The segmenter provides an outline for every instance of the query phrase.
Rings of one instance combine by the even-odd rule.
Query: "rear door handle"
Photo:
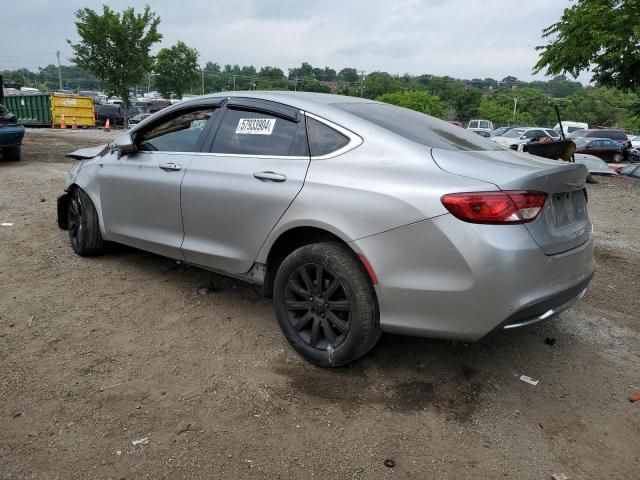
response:
[[[172,162],[168,162],[170,163],[164,163],[159,165],[159,168],[165,171],[178,171],[182,169],[182,166],[174,163]]]
[[[287,178],[285,175],[277,173],[270,171],[266,171],[264,172],[259,172],[253,173],[253,177],[260,180],[264,182],[268,181],[275,182],[285,182]]]

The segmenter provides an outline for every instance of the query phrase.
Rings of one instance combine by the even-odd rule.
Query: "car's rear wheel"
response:
[[[369,277],[355,255],[345,246],[338,243],[326,242],[304,246],[291,253],[282,263],[276,275],[274,286],[274,304],[279,324],[287,340],[300,355],[314,364],[325,367],[346,365],[367,353],[377,342],[381,334],[375,293]]]
[[[94,205],[89,196],[82,190],[78,188],[71,194],[68,205],[68,230],[73,250],[80,256],[93,256],[101,254],[104,249],[104,244],[100,230],[98,216]]]
[[[3,159],[6,161],[13,161],[11,162],[20,161],[21,159],[21,149],[20,145],[9,149],[5,149],[3,152]]]
[[[617,154],[615,154],[613,158],[614,163],[618,163],[622,162],[623,158],[623,155],[619,153]]]

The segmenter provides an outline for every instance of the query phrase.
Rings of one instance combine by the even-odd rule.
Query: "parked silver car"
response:
[[[310,361],[322,366],[344,365],[367,353],[378,342],[381,331],[474,341],[495,330],[513,328],[551,317],[583,296],[594,271],[592,228],[586,209],[586,167],[516,153],[468,131],[417,112],[369,100],[323,94],[284,92],[226,92],[183,102],[148,117],[112,145],[75,152],[74,158],[87,158],[71,168],[58,204],[58,224],[69,231],[72,247],[80,256],[101,254],[105,241],[118,242],[262,285],[265,295],[272,296],[278,321],[292,347]]]

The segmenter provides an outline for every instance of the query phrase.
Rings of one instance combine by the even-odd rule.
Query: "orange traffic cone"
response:
[[[111,119],[107,118],[104,128],[105,131],[109,132],[110,130],[110,120]]]
[[[64,114],[61,115],[60,127],[61,129],[65,129],[67,128],[65,120]]]
[[[73,116],[72,121],[72,129],[77,129],[78,127],[77,121],[75,116]]]

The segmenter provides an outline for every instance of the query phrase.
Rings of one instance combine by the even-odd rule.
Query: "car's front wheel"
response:
[[[90,198],[83,190],[76,188],[72,193],[68,203],[68,230],[73,250],[80,256],[93,256],[101,254],[104,249],[104,244],[100,230],[97,212],[93,203]]]
[[[16,146],[9,149],[4,150],[3,152],[3,156],[4,160],[12,162],[20,161],[21,159],[21,148],[20,146]]]
[[[324,242],[301,247],[290,254],[282,263],[276,275],[274,287],[274,304],[279,324],[287,340],[300,355],[314,364],[325,367],[345,365],[366,354],[376,343],[380,336],[379,316],[373,287],[367,274],[355,255],[345,246],[338,243]]]

